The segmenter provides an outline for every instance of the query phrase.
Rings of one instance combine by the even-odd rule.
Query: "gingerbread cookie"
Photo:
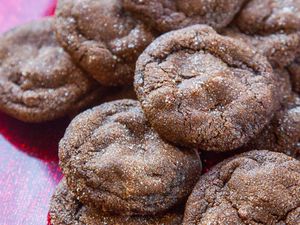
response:
[[[115,86],[118,85],[129,85],[132,83],[136,59],[148,44],[152,41],[153,35],[143,24],[131,18],[129,14],[122,9],[121,0],[102,1],[96,0],[59,0],[56,14],[56,31],[58,39],[62,45],[70,54],[77,63],[103,85]]]
[[[221,28],[228,25],[242,6],[245,1],[243,0],[187,0],[183,1],[179,0],[123,0],[124,8],[132,13],[149,25],[160,32],[165,32],[197,24],[206,24],[216,28]]]
[[[253,150],[251,149],[263,150],[265,149],[278,152],[282,152],[287,154],[293,156],[300,154],[300,147],[298,143],[300,142],[300,98],[295,94],[290,97],[282,108],[276,113],[274,117],[271,121],[258,136],[252,139],[247,145],[242,148],[244,150]]]
[[[126,216],[106,215],[97,211],[97,210],[89,208],[85,206],[78,201],[73,193],[69,191],[65,180],[63,179],[58,186],[57,189],[52,198],[50,206],[50,213],[51,221],[52,225],[118,225],[162,225],[160,224],[169,225],[178,225],[182,224],[182,216],[181,212],[169,212],[164,215],[148,216]]]
[[[300,0],[250,0],[247,4],[241,11],[238,16],[236,21],[240,29],[245,32],[251,34],[271,34],[280,32],[287,33],[295,32],[300,30]]]
[[[220,32],[224,35],[241,40],[242,41],[253,47],[261,54],[267,57],[272,66],[276,67],[280,67],[282,68],[292,63],[296,56],[299,51],[300,43],[300,32],[288,33],[290,34],[282,33],[276,33],[265,35],[254,34],[252,35],[241,32],[237,27],[233,26],[224,29]]]
[[[278,106],[277,91],[277,80],[273,73],[272,69],[266,58],[256,53],[256,51],[243,43],[236,40],[219,35],[210,27],[203,25],[197,25],[168,33],[155,40],[140,57],[137,63],[135,79],[135,87],[138,98],[149,121],[159,134],[166,139],[179,145],[196,146],[203,150],[226,151],[242,146],[259,133],[270,120]]]
[[[267,57],[274,66],[284,67],[291,63],[295,58],[299,48],[300,48],[300,0],[286,0],[282,1],[274,0],[251,0],[240,12],[235,21],[238,27],[243,32],[238,31],[235,35],[247,42],[253,45],[263,54]]]
[[[0,110],[20,120],[28,122],[39,122],[52,120],[66,115],[70,112],[82,109],[101,99],[103,89],[93,80],[87,77],[79,68],[74,65],[69,56],[59,45],[57,42],[52,28],[53,20],[49,18],[29,23],[16,28],[6,33],[0,37]]]
[[[59,153],[60,163],[70,188],[82,203],[98,208],[103,212],[108,212],[125,215],[150,215],[163,212],[180,203],[187,197],[200,176],[201,170],[201,164],[200,160],[195,152],[177,148],[162,140],[154,130],[149,126],[137,101],[131,100],[119,100],[102,105],[86,111],[78,116],[72,121],[59,145]]]
[[[230,224],[246,225],[251,224],[272,225],[279,224],[294,225],[300,223],[300,161],[292,158],[284,154],[266,151],[253,151],[233,157],[217,165],[201,177],[188,200],[186,206],[183,225]]]
[[[300,94],[300,56],[298,56],[294,62],[289,66],[288,65],[288,70],[290,74],[291,82],[292,82],[293,90],[299,94]]]

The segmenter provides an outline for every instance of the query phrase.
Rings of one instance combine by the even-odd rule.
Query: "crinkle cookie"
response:
[[[96,81],[87,78],[83,72],[73,64],[68,54],[61,48],[57,42],[52,28],[53,20],[49,18],[38,21],[32,22],[9,31],[0,37],[0,110],[20,120],[28,122],[40,122],[52,120],[66,115],[71,112],[79,110],[88,106],[101,99],[103,88],[99,87]]]
[[[69,191],[67,186],[65,180],[63,179],[58,186],[57,189],[52,198],[50,206],[50,213],[51,221],[52,225],[142,225],[162,225],[160,224],[169,225],[178,225],[182,224],[182,214],[179,212],[169,212],[164,215],[148,216],[121,216],[104,214],[99,212],[94,209],[86,207],[78,201],[73,193]]]
[[[201,177],[188,200],[186,206],[183,225],[205,225],[209,224],[216,225],[220,224],[241,225],[251,224],[270,225],[277,225],[279,224],[292,225],[300,224],[300,161],[292,158],[284,154],[267,151],[252,151],[241,155],[235,156],[217,165]]]
[[[103,1],[99,0],[59,0],[56,15],[56,29],[57,37],[62,45],[70,54],[77,63],[103,85],[109,86],[124,85],[130,85],[133,79],[135,63],[139,55],[152,40],[153,36],[151,32],[141,23],[131,18],[129,14],[123,10],[120,0]]]
[[[300,0],[250,0],[242,10],[236,20],[238,25],[241,30],[247,33],[254,34],[270,34],[279,32],[288,33],[300,30]]]
[[[290,74],[291,81],[293,88],[293,90],[299,94],[300,94],[300,56],[298,56],[294,62],[289,66],[288,65],[288,70]]]
[[[253,45],[263,54],[268,58],[273,65],[283,67],[289,65],[295,58],[298,51],[299,53],[300,43],[300,0],[250,0],[247,4],[241,11],[237,17],[235,22],[242,33],[238,31],[235,35],[247,42]]]
[[[197,24],[206,24],[216,28],[221,28],[226,26],[230,23],[245,1],[243,0],[167,0],[123,0],[123,4],[125,9],[131,12],[144,22],[160,32],[165,32]]]
[[[299,51],[300,45],[300,32],[296,32],[288,34],[284,33],[276,33],[265,35],[260,35],[256,34],[252,35],[241,32],[237,27],[233,26],[228,28],[223,29],[221,33],[224,35],[241,40],[249,45],[254,47],[259,53],[267,57],[272,66],[276,67],[280,67],[282,68],[292,63]]]
[[[196,146],[203,150],[226,151],[242,146],[259,133],[270,120],[278,106],[277,92],[278,82],[267,59],[243,43],[233,39],[219,35],[210,27],[203,25],[197,25],[168,33],[155,40],[144,52],[140,57],[137,63],[135,79],[135,87],[137,96],[141,103],[146,116],[151,124],[162,137],[178,145],[191,146]]]
[[[258,136],[254,138],[244,147],[241,149],[248,150],[256,149],[258,150],[262,149],[266,149],[271,151],[282,152],[287,154],[293,156],[300,154],[300,145],[299,147],[300,139],[300,98],[295,94],[289,97],[290,98],[284,106],[276,113],[274,117],[271,121]]]
[[[70,188],[82,203],[98,208],[101,212],[109,212],[122,215],[151,215],[164,212],[178,204],[182,203],[191,192],[201,173],[201,161],[195,152],[177,148],[162,140],[154,130],[149,126],[137,101],[131,100],[119,100],[102,105],[86,111],[78,116],[72,121],[59,145],[59,152],[60,164]]]

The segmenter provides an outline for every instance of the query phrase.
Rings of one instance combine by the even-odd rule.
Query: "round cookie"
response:
[[[238,16],[236,20],[238,25],[241,30],[247,33],[254,34],[270,34],[279,32],[288,33],[294,32],[300,30],[300,0],[250,0],[247,4],[241,11]]]
[[[293,156],[300,154],[299,141],[300,143],[300,98],[295,94],[288,99],[286,104],[276,113],[274,117],[271,121],[258,136],[254,138],[241,149],[246,150],[251,150],[253,149],[262,150],[266,149],[271,151],[282,152],[287,154]]]
[[[292,82],[293,90],[299,94],[300,94],[300,56],[298,56],[294,62],[289,66],[288,65],[288,70],[290,74],[291,82]]]
[[[203,25],[197,25],[168,33],[155,40],[138,59],[135,78],[135,87],[137,96],[141,103],[146,116],[151,124],[162,137],[179,145],[198,147],[203,150],[226,151],[240,147],[258,134],[269,121],[279,104],[276,94],[278,81],[265,57],[258,54],[254,50],[243,43],[236,40],[219,35],[210,27]]]
[[[279,224],[294,225],[300,223],[300,161],[292,158],[284,154],[266,151],[252,151],[234,157],[224,161],[215,166],[207,173],[202,176],[190,196],[186,205],[183,225],[230,224],[242,225],[251,224],[272,225]]]
[[[190,193],[201,173],[201,162],[196,152],[178,148],[169,144],[161,139],[155,131],[149,126],[137,101],[131,100],[120,100],[100,105],[79,115],[72,121],[59,145],[59,151],[60,165],[67,180],[69,187],[82,203],[98,208],[103,212],[109,212],[122,215],[151,215],[164,212],[185,200]]]
[[[135,64],[137,58],[147,45],[151,43],[153,36],[151,32],[141,23],[131,18],[129,14],[123,10],[120,0],[103,1],[97,0],[59,0],[56,15],[56,29],[57,37],[61,44],[70,54],[77,63],[103,85],[108,86],[125,85],[130,85],[133,80]]]
[[[51,224],[54,225],[115,225],[138,225],[142,224],[147,225],[178,225],[182,224],[182,214],[179,212],[169,212],[164,215],[154,216],[126,216],[106,215],[95,210],[87,207],[82,204],[78,201],[73,193],[69,191],[67,186],[65,180],[63,179],[58,186],[57,189],[52,198],[50,206],[50,210]]]
[[[292,63],[296,56],[299,51],[300,43],[300,32],[296,32],[288,34],[284,33],[275,33],[266,35],[262,35],[254,34],[252,35],[241,32],[237,27],[233,26],[226,28],[221,31],[222,34],[243,41],[249,45],[254,47],[259,53],[267,57],[272,66],[276,67],[280,67],[282,68]]]
[[[83,72],[73,64],[69,56],[59,45],[56,40],[52,27],[53,19],[47,18],[42,20],[32,22],[9,31],[0,37],[0,110],[20,120],[27,122],[40,122],[52,120],[67,115],[68,113],[82,109],[101,99],[103,88],[99,87],[96,81],[87,78]]]
[[[245,1],[243,0],[184,0],[186,1],[178,0],[123,0],[123,4],[125,9],[131,12],[139,18],[160,32],[165,32],[197,24],[206,24],[216,28],[221,28],[228,25],[242,6]]]

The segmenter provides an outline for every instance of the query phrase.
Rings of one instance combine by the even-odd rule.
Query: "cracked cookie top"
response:
[[[123,0],[124,8],[129,11],[148,24],[149,24],[155,29],[161,32],[165,32],[185,27],[196,24],[206,24],[216,28],[221,28],[228,25],[242,6],[245,1],[243,0],[167,0]]]
[[[282,152],[292,156],[300,155],[300,99],[297,94],[293,94],[287,99],[285,99],[285,105],[281,107],[281,109],[276,112],[275,115],[269,124],[264,128],[262,132],[246,144],[247,145],[241,148],[244,150],[251,150],[255,149],[259,150],[267,149],[271,151]]]
[[[279,224],[294,225],[300,223],[300,162],[284,154],[266,151],[252,151],[234,157],[224,161],[212,168],[211,171],[201,177],[188,200],[186,207],[183,224],[187,225],[224,224],[253,224],[272,225]]]
[[[182,202],[190,193],[201,173],[201,161],[195,152],[177,148],[162,140],[154,130],[149,126],[137,101],[131,100],[121,100],[103,104],[79,115],[72,121],[59,145],[59,152],[60,164],[66,177],[69,187],[75,194],[81,202],[100,209],[104,212],[126,215],[145,215],[161,213]]]
[[[124,11],[119,0],[59,0],[56,15],[56,29],[57,37],[62,45],[71,55],[78,64],[102,84],[107,86],[128,85],[132,82],[136,60],[139,55],[152,40],[152,33],[141,23],[131,18],[129,14]]]
[[[59,45],[56,40],[52,28],[53,20],[49,18],[38,21],[32,22],[14,29],[6,33],[0,37],[0,110],[3,111],[16,118],[28,122],[38,122],[52,120],[65,115],[72,111],[75,111],[90,105],[101,97],[102,89],[98,86],[97,82],[86,77],[84,73],[77,67],[72,62],[68,54]]]
[[[300,0],[251,0],[241,11],[238,16],[236,20],[238,25],[241,30],[247,33],[254,34],[267,34],[279,32],[286,33],[292,33],[290,32],[300,31]]]
[[[135,87],[137,94],[147,118],[151,124],[161,136],[170,141],[179,145],[192,146],[198,147],[204,150],[225,151],[240,147],[261,131],[269,121],[278,105],[278,101],[276,96],[277,84],[271,67],[264,57],[256,53],[256,51],[239,41],[219,35],[210,27],[203,25],[197,25],[168,33],[155,40],[144,52],[138,60],[135,77]]]
[[[76,196],[71,192],[68,189],[65,179],[63,179],[58,186],[51,200],[50,209],[50,213],[51,221],[52,225],[105,225],[148,225],[178,225],[182,224],[182,212],[170,212],[163,215],[149,216],[121,216],[104,214],[99,212],[94,209],[89,208],[80,203],[76,198]]]

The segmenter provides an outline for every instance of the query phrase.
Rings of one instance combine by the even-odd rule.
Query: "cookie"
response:
[[[300,143],[300,98],[295,94],[288,99],[286,103],[275,115],[271,121],[258,136],[252,139],[248,144],[241,149],[246,150],[251,150],[253,149],[262,150],[266,149],[271,151],[282,152],[287,154],[293,156],[300,154],[300,147],[298,143]]]
[[[135,87],[137,96],[141,103],[146,116],[151,124],[162,137],[178,145],[198,147],[203,150],[226,151],[240,147],[259,133],[270,120],[278,106],[278,100],[276,96],[277,88],[277,79],[274,75],[271,67],[266,58],[256,53],[255,50],[236,40],[219,35],[210,27],[203,25],[197,25],[168,33],[158,38],[146,49],[137,62],[135,78]]]
[[[237,28],[238,27],[232,26],[224,29],[220,32],[224,35],[241,40],[253,47],[261,54],[265,56],[274,67],[280,67],[282,68],[290,64],[294,61],[296,56],[299,51],[300,45],[300,32],[288,33],[290,34],[282,33],[274,33],[266,35],[253,34],[253,35],[248,34],[244,33]]]
[[[290,74],[291,82],[292,82],[293,90],[299,94],[300,94],[300,56],[298,56],[294,62],[292,64],[288,66],[288,70]]]
[[[162,140],[154,130],[149,126],[137,101],[131,100],[119,100],[102,105],[86,111],[78,116],[72,121],[59,145],[59,151],[60,165],[67,180],[69,187],[82,203],[98,208],[103,212],[109,212],[122,215],[151,215],[164,212],[185,200],[190,193],[201,173],[201,161],[195,152],[177,148]]]
[[[123,4],[125,9],[131,12],[146,23],[153,27],[155,29],[162,33],[196,24],[206,24],[216,28],[221,28],[228,25],[242,6],[245,1],[243,0],[193,0],[187,0],[183,1],[179,0],[123,0]]]
[[[259,52],[267,57],[274,67],[279,67],[277,66],[283,67],[292,63],[299,51],[300,45],[300,0],[286,0],[282,1],[274,0],[251,0],[241,11],[234,22],[240,30],[236,29],[229,31],[229,36],[234,36],[256,47]]]
[[[57,37],[61,44],[77,63],[103,85],[109,86],[126,85],[130,85],[133,80],[135,64],[137,57],[152,40],[153,36],[151,32],[141,23],[131,18],[129,14],[123,10],[120,0],[103,1],[97,0],[59,0],[56,15],[56,31]]]
[[[188,200],[185,211],[184,220],[183,225],[230,224],[242,225],[251,224],[272,225],[279,224],[294,225],[300,223],[300,161],[292,158],[284,154],[267,151],[252,151],[226,160],[217,165],[201,177]]]
[[[48,18],[41,20],[32,22],[9,31],[0,37],[0,110],[20,120],[27,122],[40,122],[52,120],[64,116],[73,111],[76,111],[86,107],[101,99],[103,89],[98,85],[96,81],[86,77],[80,69],[74,65],[69,56],[59,45],[56,40],[52,27],[53,23],[53,19]]]
[[[263,34],[284,33],[289,33],[294,32],[300,30],[300,0],[250,0],[246,5],[241,11],[238,16],[236,20],[238,25],[241,30],[247,33],[252,34]]]
[[[50,206],[50,210],[51,224],[54,225],[115,225],[138,225],[142,224],[147,225],[178,225],[182,224],[182,214],[179,212],[169,212],[164,215],[154,216],[126,216],[106,215],[95,210],[87,207],[82,204],[78,201],[73,193],[69,191],[67,186],[65,180],[63,179],[58,186],[52,198]]]

